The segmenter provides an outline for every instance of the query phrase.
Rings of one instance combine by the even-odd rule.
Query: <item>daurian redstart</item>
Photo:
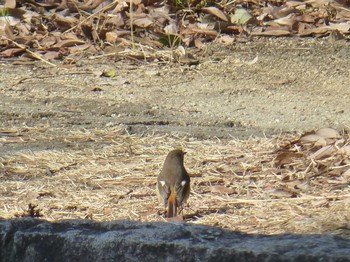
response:
[[[186,153],[181,150],[173,150],[168,153],[166,158],[161,172],[157,179],[157,184],[156,188],[159,201],[164,204],[165,208],[167,208],[167,216],[168,218],[177,216],[177,209],[188,199],[190,192],[190,178],[184,166],[184,156]]]

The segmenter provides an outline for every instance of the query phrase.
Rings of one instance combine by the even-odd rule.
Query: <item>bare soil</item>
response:
[[[44,219],[79,218],[87,217],[101,220],[126,218],[153,221],[160,219],[152,210],[158,208],[154,191],[155,180],[167,151],[174,147],[183,147],[189,152],[187,165],[194,176],[193,194],[190,198],[190,205],[202,203],[200,217],[213,216],[204,223],[255,233],[312,232],[332,231],[347,223],[349,218],[341,214],[347,202],[331,204],[326,201],[328,211],[322,216],[318,208],[308,217],[293,216],[302,209],[309,210],[308,205],[294,203],[282,211],[275,201],[243,203],[248,209],[237,208],[235,221],[223,219],[228,206],[205,205],[200,194],[209,193],[200,186],[220,183],[228,187],[243,181],[233,175],[236,170],[226,169],[226,177],[222,180],[220,174],[220,160],[244,156],[243,161],[254,161],[268,156],[268,161],[272,159],[273,146],[267,143],[269,137],[282,137],[288,133],[298,133],[327,126],[339,129],[349,129],[350,109],[349,105],[350,91],[350,45],[344,40],[294,38],[262,39],[227,47],[210,45],[205,56],[199,58],[199,64],[192,66],[160,61],[144,62],[107,57],[100,59],[81,58],[74,66],[53,68],[39,62],[25,63],[15,60],[2,60],[0,66],[0,168],[3,196],[0,206],[0,217],[10,218],[26,210],[27,205],[34,199],[38,202]],[[254,194],[248,189],[260,187],[258,182],[250,177],[243,191],[234,187],[236,196],[246,199],[264,198],[261,189]],[[298,226],[301,220],[311,225],[311,220],[316,217],[321,222],[316,226]],[[100,72],[113,70],[117,71],[115,77],[103,77]],[[279,215],[278,222],[272,223],[265,219],[272,215]],[[341,222],[333,224],[329,222],[329,213]],[[345,193],[329,189],[324,195]],[[127,177],[129,185],[121,184],[119,179]],[[323,188],[305,193],[319,195]],[[83,199],[77,200],[82,192],[90,192]],[[204,179],[207,171],[216,178]],[[146,190],[141,192],[136,188],[141,184]],[[258,210],[265,213],[258,217],[254,215]],[[120,135],[128,135],[127,139],[120,139]],[[147,204],[137,209],[141,201]],[[131,210],[127,215],[119,210]]]
[[[333,42],[328,39],[312,39],[291,38],[287,39],[258,39],[252,42],[227,47],[210,45],[206,57],[201,57],[199,66],[185,66],[167,63],[147,63],[127,61],[115,61],[112,57],[98,60],[81,59],[76,66],[69,69],[53,69],[39,63],[21,66],[10,61],[1,61],[1,114],[3,127],[23,125],[49,124],[53,126],[79,126],[83,128],[122,124],[127,125],[132,133],[167,132],[178,132],[197,137],[239,137],[271,135],[281,132],[300,132],[325,126],[339,128],[348,127],[350,110],[348,101],[350,92],[349,83],[350,66],[348,60],[350,49],[348,42],[344,41]],[[97,76],[98,71],[107,71],[114,69],[118,72],[113,78]]]

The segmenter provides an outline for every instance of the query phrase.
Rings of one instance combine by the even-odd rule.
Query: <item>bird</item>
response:
[[[190,193],[190,177],[187,172],[184,166],[184,156],[187,152],[177,149],[169,152],[166,158],[161,171],[157,179],[157,183],[156,187],[157,195],[159,200],[164,206],[167,210],[167,217],[169,218],[177,216],[178,207],[181,207],[183,203],[187,201]]]

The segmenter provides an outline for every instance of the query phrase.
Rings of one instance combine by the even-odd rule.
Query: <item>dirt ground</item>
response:
[[[224,222],[225,210],[222,206],[206,205],[199,193],[209,193],[200,186],[221,183],[229,187],[240,181],[234,174],[235,170],[225,170],[232,175],[228,180],[220,180],[220,159],[243,155],[250,160],[267,157],[270,161],[272,156],[255,154],[257,148],[267,152],[273,152],[273,146],[267,143],[271,137],[282,137],[290,133],[298,133],[326,126],[341,130],[349,128],[350,110],[349,104],[350,94],[350,46],[347,40],[333,41],[329,38],[278,38],[263,38],[227,47],[210,45],[198,65],[191,66],[159,61],[147,62],[117,59],[109,57],[98,59],[81,58],[73,67],[61,66],[53,68],[40,62],[30,63],[21,63],[17,60],[0,60],[0,67],[0,169],[3,195],[0,207],[0,217],[10,218],[23,211],[33,199],[39,204],[44,219],[80,218],[91,217],[98,220],[127,218],[145,221],[160,221],[156,211],[162,209],[155,203],[154,182],[168,149],[183,146],[188,152],[186,164],[195,177],[191,205],[203,203],[201,216],[194,222],[201,223],[204,216],[212,216],[205,223],[252,233],[314,232],[335,231],[340,225],[323,227],[325,220],[329,226],[329,211],[341,220],[340,224],[348,225],[350,219],[341,213],[346,202],[327,206],[328,213],[322,216],[318,208],[313,216],[302,219],[294,212],[286,214],[269,199],[262,204],[254,207],[254,201],[259,198],[265,199],[260,189],[253,194],[248,188],[259,188],[261,184],[250,181],[241,192],[235,187],[235,198],[255,200],[249,204],[249,211],[236,207],[235,222],[231,220]],[[116,77],[103,77],[100,72],[116,69]],[[278,222],[273,223],[265,218],[282,212]],[[305,227],[316,215],[321,222],[315,226]],[[118,180],[124,176],[131,179],[128,186]],[[204,172],[208,172],[218,179],[205,180]],[[137,191],[138,182],[149,189],[142,192]],[[119,211],[118,204],[124,210],[134,210],[128,215]],[[258,209],[266,211],[260,218],[254,214]],[[341,194],[345,191],[328,191],[323,194]],[[144,204],[140,209],[136,204],[142,200]],[[309,208],[302,202],[302,209]],[[70,190],[69,199],[65,190]],[[303,226],[296,226],[303,220]]]
[[[225,48],[221,46],[209,46],[206,57],[198,57],[201,61],[199,65],[190,67],[167,63],[141,63],[129,61],[114,62],[113,58],[94,60],[82,59],[77,66],[69,69],[52,69],[41,63],[21,66],[9,61],[1,61],[1,103],[2,127],[22,124],[33,125],[49,123],[53,126],[78,125],[83,128],[122,124],[127,125],[132,133],[169,132],[179,132],[198,137],[240,137],[272,135],[281,132],[300,132],[325,126],[340,128],[349,127],[349,93],[350,67],[348,60],[350,53],[349,43],[345,41],[333,42],[327,39],[309,39],[292,38],[288,39],[258,39],[254,41]],[[113,78],[96,76],[93,72],[116,69],[117,73]]]

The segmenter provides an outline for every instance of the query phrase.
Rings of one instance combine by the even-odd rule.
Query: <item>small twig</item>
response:
[[[129,14],[130,12],[130,30],[131,36],[132,46],[134,50],[135,48],[134,35],[133,28],[134,30],[133,25],[133,1],[130,1]]]
[[[15,46],[24,50],[33,56],[34,58],[39,60],[52,66],[56,67],[56,65],[44,59],[38,55],[31,51],[27,48],[26,47],[21,45],[14,41],[4,36],[2,36],[2,38],[8,41],[9,41],[15,45]]]

